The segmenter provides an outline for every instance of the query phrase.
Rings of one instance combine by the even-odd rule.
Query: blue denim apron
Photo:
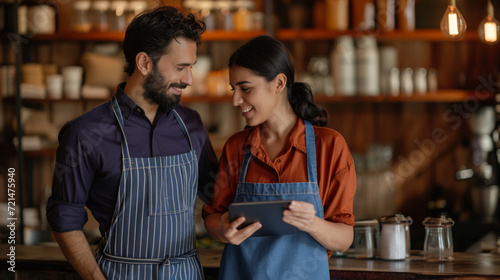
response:
[[[254,237],[250,237],[239,245],[226,244],[222,257],[219,275],[219,279],[233,280],[237,279],[272,280],[282,279],[291,280],[295,279],[314,280],[329,279],[329,271],[327,250],[307,233],[302,231],[298,231],[293,235]],[[293,200],[309,202],[314,205],[317,217],[324,218],[324,214],[317,183],[316,156],[314,129],[310,122],[305,121],[306,142],[307,154],[308,182],[284,183],[249,183],[245,182],[248,165],[252,156],[250,152],[250,145],[246,149],[242,165],[234,202],[243,202],[271,200]]]
[[[107,279],[204,279],[203,273],[198,254],[195,248],[194,212],[196,199],[198,176],[198,165],[196,153],[193,149],[187,128],[175,110],[171,110],[189,142],[191,149],[188,153],[169,156],[138,158],[131,158],[127,142],[123,128],[125,123],[115,96],[112,101],[112,107],[121,129],[123,137],[122,144],[122,172],[120,185],[112,223],[103,240],[104,247],[98,258],[98,263]]]

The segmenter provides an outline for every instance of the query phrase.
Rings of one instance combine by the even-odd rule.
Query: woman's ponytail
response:
[[[314,125],[323,127],[327,125],[328,116],[327,111],[323,109],[314,103],[312,90],[308,84],[300,82],[294,82],[288,89],[287,93],[289,102],[292,108],[297,115],[301,118],[310,122]]]

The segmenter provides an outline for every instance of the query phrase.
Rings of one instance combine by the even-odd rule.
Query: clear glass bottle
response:
[[[127,25],[130,23],[135,16],[147,9],[147,2],[145,1],[130,1],[126,10],[126,19]]]
[[[111,7],[109,11],[110,30],[113,31],[120,32],[124,32],[128,26],[126,16],[126,10],[128,6],[128,2],[126,1],[112,1],[111,3]]]
[[[84,33],[89,32],[92,28],[92,26],[90,18],[90,12],[91,2],[86,0],[81,0],[83,1],[75,1],[73,4],[73,11],[72,30],[76,32],[80,32]]]
[[[108,1],[96,1],[92,3],[92,23],[93,31],[98,32],[106,32],[110,29],[109,25],[108,10],[110,6],[110,2]]]

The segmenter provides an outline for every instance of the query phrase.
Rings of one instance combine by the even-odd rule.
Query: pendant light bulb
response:
[[[492,45],[497,43],[499,39],[500,35],[500,24],[494,17],[494,10],[491,1],[488,1],[488,11],[487,15],[479,25],[478,30],[480,40],[484,43]]]
[[[448,7],[441,21],[440,28],[443,34],[447,37],[454,39],[456,39],[460,37],[466,32],[467,26],[464,18],[456,6],[456,0],[450,0]]]

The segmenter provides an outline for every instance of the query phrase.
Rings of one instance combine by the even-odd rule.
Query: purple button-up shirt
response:
[[[52,189],[52,194],[47,203],[47,220],[55,232],[65,232],[82,229],[87,220],[87,214],[84,206],[88,207],[98,222],[101,234],[105,233],[110,226],[115,207],[121,177],[122,161],[121,142],[123,137],[109,101],[94,108],[66,124],[60,131]],[[173,114],[169,112],[160,115],[153,126],[146,116],[143,109],[136,105],[123,91],[125,84],[120,84],[116,92],[117,100],[124,118],[124,129],[131,157],[149,157],[175,155],[190,151],[189,143]],[[207,133],[197,112],[180,105],[174,108],[185,123],[199,162],[199,180],[198,195],[205,200],[210,195],[217,170],[218,162]]]

